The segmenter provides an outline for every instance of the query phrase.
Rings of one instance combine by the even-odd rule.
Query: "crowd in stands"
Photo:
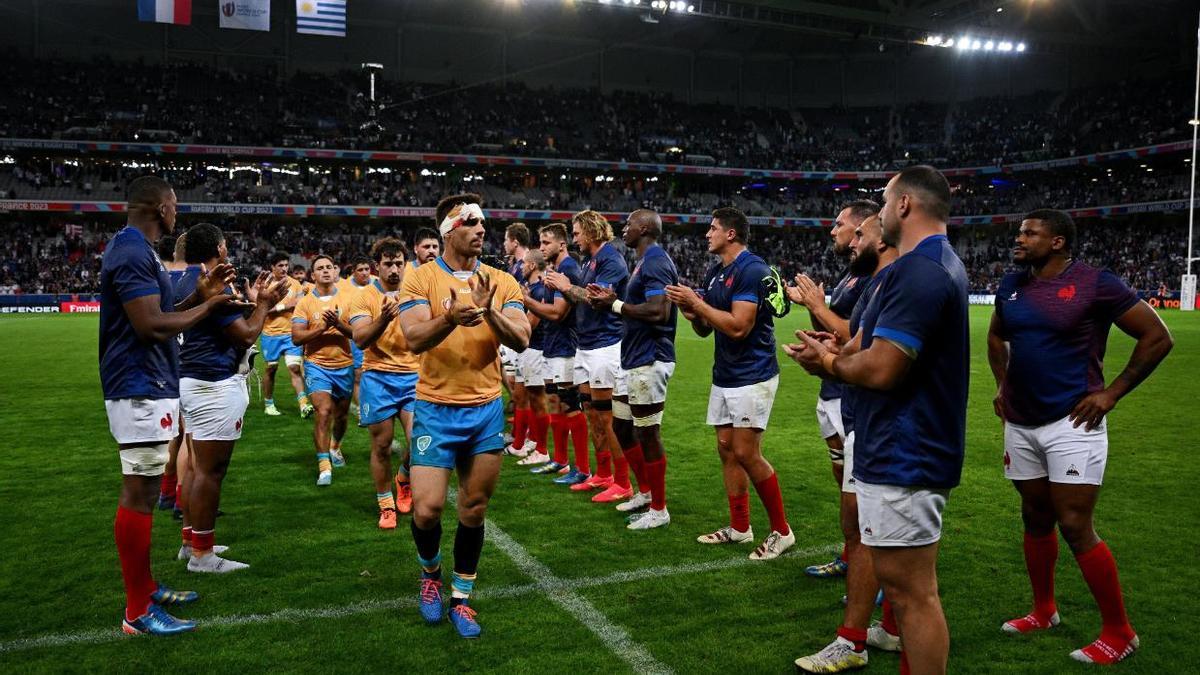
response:
[[[0,136],[311,147],[364,148],[411,151],[488,153],[635,161],[653,161],[794,170],[881,170],[923,161],[940,166],[986,165],[1063,156],[1183,139],[1189,134],[1183,110],[1189,94],[1185,78],[1122,82],[1052,94],[867,108],[780,109],[713,104],[685,104],[664,94],[596,91],[585,89],[531,89],[519,84],[432,84],[383,80],[383,108],[375,110],[363,100],[364,77],[357,73],[279,75],[272,71],[220,69],[207,64],[138,65],[134,67],[101,59],[85,62],[25,58],[12,53],[0,63]],[[471,106],[447,105],[465,98]]]
[[[78,218],[49,222],[9,216],[0,226],[0,293],[94,293],[98,291],[100,260],[108,240],[121,225],[120,219]],[[225,231],[231,260],[249,276],[276,250],[288,251],[297,263],[323,252],[344,263],[367,252],[373,240],[387,233],[408,239],[419,225],[358,221],[337,224],[324,221],[232,218],[214,221]],[[1182,223],[1152,226],[1136,219],[1082,221],[1075,257],[1110,269],[1139,289],[1177,288],[1184,267],[1186,228]],[[803,271],[831,290],[846,269],[846,261],[833,255],[828,231],[822,228],[759,228],[753,230],[750,247],[779,269],[786,280]],[[1011,249],[1016,223],[1005,226],[952,227],[949,233],[967,268],[974,292],[993,292],[1002,276],[1011,266]],[[703,227],[669,227],[661,242],[675,260],[683,282],[699,286],[714,259],[708,253]],[[503,252],[501,224],[491,227],[485,251],[494,263]],[[185,229],[192,221],[182,220],[178,226]],[[632,263],[632,251],[625,254]]]
[[[204,203],[358,205],[416,207],[435,203],[439,195],[465,190],[482,193],[489,207],[576,211],[588,208],[625,213],[641,207],[665,213],[708,213],[720,205],[733,205],[752,216],[830,217],[849,195],[876,196],[884,181],[776,181],[672,175],[650,176],[635,174],[600,175],[573,173],[454,169],[448,172],[402,166],[215,162],[188,160],[132,160],[19,156],[0,166],[0,194],[12,199],[123,200],[125,186],[136,176],[154,172],[174,184],[179,201]],[[952,177],[955,215],[983,215],[1025,212],[1044,205],[1077,208],[1186,198],[1187,181],[1186,164],[1160,165],[1158,170],[1129,161],[1101,170],[1026,171],[998,176]]]

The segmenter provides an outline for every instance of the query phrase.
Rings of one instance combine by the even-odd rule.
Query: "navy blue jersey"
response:
[[[179,352],[180,376],[207,381],[223,380],[235,374],[243,351],[234,346],[224,334],[224,329],[243,315],[240,309],[231,307],[222,307],[183,333]],[[175,287],[177,299],[183,299],[194,291],[199,278],[200,266],[190,266]],[[226,292],[232,294],[232,289],[226,288]]]
[[[540,279],[528,287],[529,293],[535,300],[551,305],[556,297],[562,297],[560,293],[547,287]],[[546,334],[550,324],[555,322],[539,320],[537,326],[532,329],[531,335],[528,347],[535,350],[544,351]]]
[[[173,311],[174,292],[170,276],[146,237],[134,227],[126,226],[111,239],[103,255],[101,270],[101,295],[99,337],[99,354],[100,376],[105,400],[132,398],[166,399],[178,398],[178,341],[174,338],[152,343],[143,342],[136,333],[123,307],[124,303],[144,296],[157,295],[161,312]]]
[[[168,270],[169,277],[173,287],[177,286],[187,270]],[[176,295],[177,301],[187,296],[182,296]]]
[[[861,326],[862,316],[870,300],[877,291],[884,274],[883,270],[879,274],[869,278],[865,277],[858,284],[861,288],[858,299],[849,318],[849,340],[853,338],[859,331]],[[854,402],[856,387],[846,384],[841,384],[841,399],[840,406],[844,430],[847,435],[854,430]]]
[[[857,388],[854,400],[856,438],[853,476],[860,481],[872,484],[952,489],[960,480],[965,448],[965,425],[969,372],[968,288],[965,269],[945,235],[929,236],[883,271],[878,291],[871,297],[861,317],[862,349],[867,351],[877,339],[887,340],[914,358],[902,381],[889,391]]]
[[[1084,396],[1104,388],[1103,361],[1111,325],[1138,302],[1137,294],[1114,273],[1074,261],[1054,279],[1040,279],[1025,271],[1007,274],[1000,283],[996,296],[996,315],[999,320],[1000,336],[1009,343],[1010,356],[1000,396],[1006,420],[1020,425],[1039,426],[1065,417]]]
[[[761,281],[770,274],[770,268],[762,259],[745,249],[729,266],[723,266],[718,261],[706,274],[704,301],[715,309],[730,313],[734,302],[750,302],[758,305],[755,322],[749,334],[743,340],[735,340],[718,331],[714,331],[713,385],[724,388],[737,388],[769,380],[780,372],[775,352],[776,346],[772,313],[764,306],[764,290]]]
[[[607,310],[596,311],[585,302],[581,302],[576,307],[577,320],[578,348],[582,350],[600,349],[620,342],[622,331],[622,322],[619,317]],[[605,243],[583,267],[582,287],[592,284],[614,289],[618,297],[624,297],[629,276],[629,272],[624,258],[616,248],[609,243]]]
[[[525,284],[524,269],[524,261],[521,259],[514,258],[509,266],[508,271],[514,278],[518,284]]]
[[[667,303],[671,306],[669,320],[665,323],[653,323],[623,316],[623,331],[621,341],[621,367],[627,370],[651,364],[656,361],[675,362],[674,340],[676,332],[677,310],[673,304]],[[678,274],[674,263],[664,249],[655,244],[648,247],[630,276],[623,300],[630,304],[643,304],[653,297],[665,295],[665,286],[678,284]]]
[[[869,280],[867,277],[857,277],[847,274],[837,285],[831,293],[829,308],[834,314],[843,319],[848,319],[855,307],[857,302]],[[843,385],[835,380],[822,379],[818,397],[824,400],[831,400],[839,398],[843,395]],[[828,330],[828,326],[823,328]]]
[[[575,357],[575,350],[579,343],[575,330],[575,306],[567,302],[567,312],[560,321],[546,321],[546,338],[542,348],[542,355],[549,359],[558,359]],[[557,266],[558,272],[570,279],[572,286],[580,286],[583,282],[583,270],[575,259],[568,255]],[[554,297],[562,297],[562,293],[555,293]]]

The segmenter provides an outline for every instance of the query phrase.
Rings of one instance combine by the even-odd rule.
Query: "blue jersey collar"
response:
[[[452,270],[440,255],[436,260],[437,263],[444,271],[452,276],[455,274],[455,270]],[[473,273],[479,269],[481,263],[477,258],[476,264],[471,271]]]

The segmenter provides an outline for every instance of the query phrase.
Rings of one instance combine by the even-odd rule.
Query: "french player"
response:
[[[1067,543],[1101,612],[1101,635],[1092,643],[1070,654],[1077,661],[1104,664],[1118,663],[1138,648],[1138,638],[1128,620],[1113,554],[1094,530],[1093,515],[1105,471],[1108,452],[1107,413],[1152,373],[1173,347],[1173,339],[1158,314],[1117,276],[1073,258],[1078,233],[1070,216],[1062,211],[1041,208],[1026,215],[1018,230],[1013,255],[1021,270],[1006,275],[997,289],[995,310],[988,334],[988,359],[998,386],[994,409],[1004,422],[1004,471],[1021,496],[1025,560],[1033,591],[1033,612],[1003,624],[1003,631],[1020,635],[1050,628],[1060,623],[1054,592],[1054,573],[1058,552],[1057,528]],[[1105,387],[1103,363],[1110,328],[1114,324],[1137,342],[1125,368]]]

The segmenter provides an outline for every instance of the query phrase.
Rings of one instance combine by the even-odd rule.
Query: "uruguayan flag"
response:
[[[343,37],[346,33],[346,22],[347,0],[297,0],[296,6],[297,18],[297,33]]]

